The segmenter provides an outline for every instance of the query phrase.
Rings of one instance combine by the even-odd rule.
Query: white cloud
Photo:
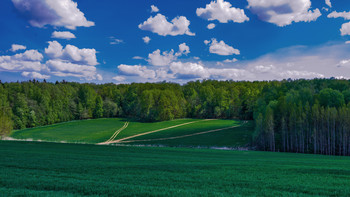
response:
[[[30,0],[32,1],[24,0],[12,0],[13,4],[20,13],[29,20],[29,23],[33,26],[38,27],[42,27],[46,25],[50,25],[60,27],[64,27],[70,29],[76,29],[76,27],[90,27],[95,25],[94,22],[89,21],[85,18],[84,13],[79,10],[77,3],[71,0]]]
[[[190,49],[189,46],[186,45],[186,43],[183,43],[179,45],[179,52],[178,52],[174,55],[179,56],[183,55],[182,54],[186,55],[190,53]]]
[[[154,11],[154,13],[159,12],[159,11],[158,7],[157,7],[153,5],[151,5],[151,10],[152,14]]]
[[[127,79],[125,77],[121,76],[116,76],[111,79],[113,79],[119,82],[125,81]]]
[[[25,71],[24,73],[23,71],[21,75],[25,77],[36,79],[48,79],[51,77],[48,75],[44,75],[37,72],[29,72]]]
[[[96,56],[96,50],[94,49],[89,49],[83,48],[85,49],[80,49],[75,46],[67,44],[64,50],[62,45],[56,41],[48,41],[49,45],[48,48],[45,48],[45,53],[50,57],[56,59],[67,60],[77,64],[87,64],[93,66],[97,65],[98,64]]]
[[[342,24],[341,30],[340,28],[341,34],[342,36],[349,35],[350,35],[350,22],[346,23]]]
[[[248,0],[248,8],[253,12],[251,13],[257,14],[260,19],[264,21],[272,23],[282,27],[283,26],[289,25],[293,22],[306,22],[315,21],[321,14],[319,9],[309,10],[311,7],[311,0],[271,0],[267,1],[257,0]]]
[[[150,37],[146,36],[142,38],[144,42],[144,43],[149,44],[150,40],[151,40]]]
[[[131,59],[139,60],[143,60],[146,59],[140,56],[135,56]]]
[[[213,23],[211,23],[207,25],[207,28],[209,29],[213,29],[217,26]]]
[[[60,60],[48,60],[46,63],[47,67],[51,70],[51,73],[57,76],[63,77],[67,77],[71,76],[74,77],[83,78],[89,80],[101,79],[102,81],[102,76],[96,73],[96,67],[94,66],[87,65],[83,65],[72,63],[68,61]]]
[[[203,65],[199,63],[193,63],[189,62],[185,63],[181,62],[172,62],[170,66],[170,70],[179,78],[197,78],[206,79],[210,77],[210,75],[207,69],[205,69]]]
[[[41,61],[43,59],[43,55],[39,52],[36,50],[28,50],[23,53],[17,54],[13,56],[12,55],[12,59],[27,61]]]
[[[231,59],[227,59],[222,62],[226,63],[233,63],[239,61],[235,58]]]
[[[174,54],[174,50],[173,49],[170,51],[169,52],[165,51],[161,53],[162,52],[158,49],[148,55],[148,60],[146,61],[150,62],[148,63],[154,66],[166,66],[170,64],[170,63],[174,61],[179,57],[183,55],[186,55],[191,52],[189,46],[186,45],[186,43],[183,43],[179,45],[179,50],[178,52]]]
[[[74,34],[68,31],[63,31],[61,32],[55,31],[53,32],[51,37],[54,38],[65,39],[69,40],[75,38],[76,38]]]
[[[232,79],[243,79],[251,75],[250,73],[243,69],[225,68],[211,68],[205,67],[202,63],[198,63],[186,62],[187,63],[179,62],[174,62],[170,65],[170,69],[177,78],[184,79],[210,79],[208,78],[225,80]]]
[[[210,45],[209,49],[210,53],[212,53],[220,55],[232,55],[234,54],[239,55],[240,53],[241,52],[237,49],[234,49],[234,48],[226,44],[225,43],[224,41],[216,42],[218,41],[214,38],[213,37],[211,41],[205,40],[204,42],[207,46],[208,44]]]
[[[103,79],[102,75],[101,74],[97,74],[96,77],[97,80],[102,81]]]
[[[122,64],[118,66],[119,72],[124,75],[137,76],[147,79],[154,79],[156,76],[156,74],[154,70],[147,69],[147,67],[138,65],[128,65]]]
[[[124,41],[120,39],[118,39],[113,36],[111,36],[110,39],[111,39],[110,43],[111,45],[115,45],[119,44],[124,43]]]
[[[345,44],[350,44],[350,41],[346,41]]]
[[[43,55],[36,50],[28,50],[23,53],[21,53],[11,56],[0,56],[0,70],[6,71],[10,71],[14,72],[19,71],[41,71],[46,69],[45,65],[41,64],[41,60],[43,59]]]
[[[22,45],[16,44],[12,44],[10,51],[15,52],[18,50],[25,50],[26,48],[27,47]]]
[[[344,12],[346,11],[340,12],[332,11],[334,12],[332,12],[326,17],[331,18],[341,18],[339,17],[346,19],[346,20],[350,20],[350,12]]]
[[[330,0],[329,0],[325,0],[326,5],[328,5],[331,9],[332,5]]]
[[[169,65],[172,61],[176,60],[176,56],[174,54],[174,50],[169,51],[171,52],[164,51],[162,54],[161,52],[158,48],[157,50],[149,54],[148,57],[150,59],[146,60],[150,63],[149,64],[156,66],[164,66]]]
[[[190,22],[186,17],[182,16],[177,17],[175,18],[170,22],[168,22],[165,16],[161,14],[157,14],[156,16],[148,18],[147,21],[144,22],[138,26],[141,30],[151,31],[151,32],[159,34],[157,35],[165,36],[169,35],[174,36],[187,34],[186,35],[194,36],[195,34],[190,31],[189,28]]]
[[[206,19],[210,21],[214,20],[218,20],[221,23],[226,23],[230,21],[232,21],[238,23],[242,23],[246,21],[249,21],[249,19],[245,14],[243,9],[235,8],[228,2],[226,2],[223,0],[218,0],[216,1],[211,1],[211,3],[206,5],[206,8],[198,8],[196,11],[197,16]]]

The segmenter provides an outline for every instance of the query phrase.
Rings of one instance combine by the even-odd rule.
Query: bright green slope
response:
[[[252,123],[245,124],[241,127],[242,122],[233,120],[211,120],[189,119],[181,119],[169,121],[150,123],[144,123],[132,121],[125,119],[111,118],[113,119],[102,119],[75,121],[40,127],[15,131],[10,136],[17,139],[29,139],[56,142],[62,142],[97,143],[106,141],[119,129],[123,127],[124,124],[127,120],[129,123],[128,127],[120,132],[115,139],[121,139],[139,134],[166,128],[182,124],[187,124],[175,128],[164,130],[146,135],[133,138],[128,140],[138,140],[164,138],[172,137],[195,134],[195,133],[236,126],[238,127],[211,133],[176,139],[166,140],[159,141],[159,140],[147,142],[142,141],[127,144],[146,144],[157,145],[180,146],[218,146],[239,147],[246,146],[250,143],[252,132],[254,129]]]
[[[11,137],[18,139],[28,139],[49,141],[56,142],[64,141],[67,142],[94,143],[102,142],[108,140],[112,136],[114,132],[123,127],[124,123],[130,120],[118,118],[112,118],[108,119],[104,118],[105,119],[98,119],[75,121],[68,122],[51,125],[40,127],[32,128],[21,130],[16,131],[11,134]],[[194,119],[180,119],[178,120],[161,122],[153,123],[149,123],[131,122],[129,125],[130,128],[128,132],[132,135],[136,132],[143,132],[175,125],[191,121]],[[122,135],[126,136],[128,134],[121,132]]]
[[[26,142],[11,142],[1,141],[0,146],[0,196],[157,196],[350,196],[350,158],[316,155],[279,153],[247,151],[230,151],[203,149],[166,148],[132,147],[125,147],[86,145]]]
[[[129,140],[141,140],[129,143],[127,144],[161,145],[170,146],[183,146],[187,147],[191,146],[210,147],[248,147],[251,141],[254,130],[254,123],[251,121],[244,123],[239,121],[227,120],[210,120],[187,125],[180,127],[171,129],[134,138]],[[188,137],[184,135],[189,135],[212,130],[230,127],[235,126],[236,127],[199,135],[194,135]],[[165,138],[180,137],[175,139],[167,139]],[[153,141],[141,141],[144,140],[148,140],[150,139]],[[155,140],[157,139],[163,139],[161,140]]]
[[[74,121],[62,123],[40,127],[32,128],[16,131],[11,134],[11,137],[18,139],[28,139],[49,141],[56,142],[64,141],[67,142],[93,143],[96,143],[107,140],[116,130],[122,127],[125,123],[120,119],[112,118],[110,119],[100,119],[88,120]]]

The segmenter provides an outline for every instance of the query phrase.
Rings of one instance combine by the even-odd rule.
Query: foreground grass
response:
[[[80,196],[84,195],[95,196],[233,196],[350,196],[350,158],[314,155],[244,151],[225,151],[205,149],[163,148],[137,147],[124,147],[85,145],[27,142],[12,142],[0,141],[0,192],[2,196]]]

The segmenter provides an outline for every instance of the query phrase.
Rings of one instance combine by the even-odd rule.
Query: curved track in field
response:
[[[117,143],[125,143],[138,142],[142,142],[157,141],[161,141],[174,139],[178,139],[188,137],[199,135],[210,133],[216,132],[233,128],[239,127],[246,123],[245,121],[243,124],[230,127],[229,127],[218,129],[207,131],[201,132],[185,135],[172,137],[162,138],[151,139],[139,140],[120,141]]]
[[[100,145],[106,144],[110,144],[110,142],[111,142],[116,138],[119,133],[125,129],[126,129],[129,124],[129,122],[125,122],[124,126],[115,132],[108,140],[104,142],[98,143]]]
[[[98,144],[108,144],[119,143],[123,143],[127,142],[125,140],[131,139],[137,137],[150,134],[174,128],[190,124],[198,122],[205,121],[216,120],[214,119],[206,119],[204,120],[194,121],[180,124],[156,130],[143,133],[138,134],[131,136],[116,140],[109,140],[105,142]],[[123,131],[125,129],[124,127]],[[116,135],[114,138],[115,139]]]

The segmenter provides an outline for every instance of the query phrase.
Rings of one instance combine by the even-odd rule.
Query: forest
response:
[[[183,118],[211,118],[253,120],[257,123],[251,145],[257,150],[335,155],[350,155],[350,81],[333,79],[329,79],[266,81],[226,81],[206,80],[189,82],[183,85],[167,82],[151,83],[113,84],[84,84],[63,81],[54,83],[41,82],[34,80],[23,82],[0,83],[0,135],[4,135],[13,129],[20,129],[46,125],[73,120],[78,120],[95,118],[124,117],[146,122],[162,121]]]

